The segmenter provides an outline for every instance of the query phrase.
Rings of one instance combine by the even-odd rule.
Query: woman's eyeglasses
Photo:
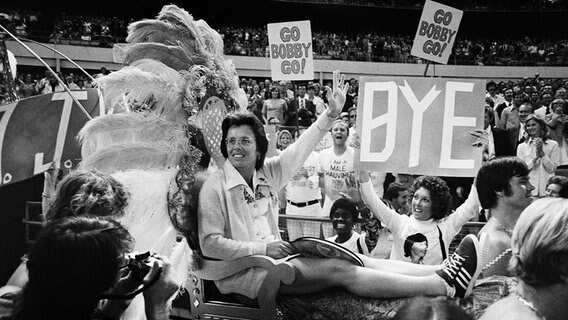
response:
[[[243,147],[247,147],[253,144],[255,141],[247,137],[243,137],[239,138],[228,138],[226,139],[226,143],[228,147],[234,147],[238,143]]]

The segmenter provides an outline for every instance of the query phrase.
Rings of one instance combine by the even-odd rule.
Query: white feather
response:
[[[135,66],[127,66],[116,72],[110,73],[109,75],[96,79],[95,83],[101,87],[105,101],[105,105],[108,109],[113,108],[114,112],[126,112],[134,106],[144,104],[153,104],[152,108],[152,112],[158,115],[164,116],[173,121],[178,120],[184,116],[184,111],[182,107],[183,97],[185,86],[185,79],[176,71],[157,61],[145,59],[137,61]]]
[[[183,128],[170,122],[151,114],[135,113],[131,112],[129,113],[111,114],[95,118],[87,122],[79,133],[78,137],[79,141],[82,146],[82,159],[87,159],[94,153],[113,145],[118,144],[137,142],[164,142],[170,144],[172,149],[177,149],[182,148],[187,142]]]

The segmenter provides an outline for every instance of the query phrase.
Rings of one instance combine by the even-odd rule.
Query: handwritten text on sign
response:
[[[74,168],[80,161],[80,147],[75,137],[88,119],[74,102],[71,96],[65,92],[58,92],[20,100],[0,107],[0,186],[24,180],[48,170],[52,165],[56,167]],[[98,101],[98,92],[94,89],[88,89],[83,91],[72,91],[76,99],[80,101],[90,115],[94,117],[99,116],[103,111]]]
[[[463,13],[462,11],[431,1],[427,0],[425,4],[415,37],[411,53],[412,55],[440,63],[447,64],[456,36]]]
[[[312,39],[310,21],[298,21],[294,22],[289,22],[268,24],[269,48],[271,63],[272,80],[313,80],[314,76],[313,69]]]
[[[356,156],[356,165],[361,168],[373,171],[450,176],[474,176],[481,164],[481,151],[471,146],[473,141],[469,131],[483,126],[484,88],[484,81],[455,79],[363,77],[360,81],[357,129],[360,139],[361,148]]]

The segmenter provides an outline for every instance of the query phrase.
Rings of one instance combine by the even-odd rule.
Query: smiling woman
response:
[[[204,184],[199,194],[198,226],[200,247],[204,256],[215,259],[230,260],[253,255],[264,255],[276,259],[284,258],[295,253],[294,245],[281,239],[277,221],[278,206],[276,194],[298,171],[321,139],[331,127],[343,107],[348,86],[338,72],[334,72],[333,91],[328,90],[329,107],[297,140],[278,155],[264,160],[267,150],[267,141],[262,124],[253,114],[230,114],[223,120],[221,150],[226,159],[222,170],[214,172]],[[347,261],[339,259],[318,259],[299,257],[288,260],[297,270],[297,276],[291,284],[280,286],[279,294],[303,294],[320,291],[332,287],[341,287],[359,296],[376,298],[421,295],[446,295],[463,297],[469,294],[477,273],[477,239],[471,237],[462,243],[463,254],[467,253],[467,257],[460,262],[454,261],[442,267],[423,266],[395,261],[375,259],[363,256],[365,266],[356,266]],[[221,293],[237,293],[256,300],[268,272],[260,267],[253,267],[215,282]],[[348,228],[349,213],[339,210],[337,224]],[[456,276],[465,272],[473,276],[466,283],[458,284]]]
[[[523,160],[527,165],[530,171],[529,176],[530,182],[536,187],[533,191],[533,196],[542,197],[546,196],[546,186],[549,178],[553,176],[556,169],[560,161],[560,150],[557,142],[551,139],[547,139],[547,126],[545,121],[533,115],[529,115],[525,121],[525,127],[529,137],[526,141],[520,144],[517,149],[517,156]]]
[[[426,238],[427,250],[420,262],[426,264],[433,265],[441,263],[448,255],[449,246],[452,240],[466,222],[477,215],[479,204],[476,188],[472,188],[468,198],[454,213],[450,214],[451,198],[447,184],[440,177],[422,176],[416,179],[411,189],[410,216],[401,215],[388,207],[381,201],[373,190],[368,173],[362,173],[360,176],[362,197],[373,214],[392,232],[393,240],[391,259],[414,262],[410,255],[405,254],[405,243],[410,236],[421,233]]]

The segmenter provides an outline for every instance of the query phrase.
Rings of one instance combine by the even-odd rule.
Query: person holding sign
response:
[[[449,189],[446,183],[438,177],[428,176],[421,176],[414,181],[411,192],[410,216],[401,215],[384,204],[374,191],[368,172],[361,172],[360,177],[360,190],[362,198],[373,214],[393,233],[393,244],[390,259],[405,261],[411,261],[409,257],[405,256],[404,247],[408,237],[415,234],[423,234],[427,239],[428,249],[423,259],[424,264],[433,265],[440,264],[447,257],[450,243],[465,223],[477,215],[477,211],[480,206],[476,190],[472,187],[468,199],[450,215],[451,203],[451,197]]]
[[[276,193],[300,168],[316,145],[331,127],[343,107],[348,86],[343,84],[343,77],[336,71],[333,76],[333,90],[328,90],[329,107],[316,122],[301,135],[298,140],[279,155],[265,160],[268,142],[262,125],[258,119],[251,114],[229,114],[222,122],[223,138],[221,142],[221,150],[226,159],[222,169],[212,174],[202,187],[199,197],[198,222],[199,240],[203,255],[210,258],[230,260],[257,254],[265,255],[275,259],[285,258],[295,253],[294,247],[281,239],[276,217]],[[441,266],[423,266],[387,260],[382,260],[361,256],[366,267],[355,265],[346,260],[330,258],[313,258],[299,257],[289,260],[297,270],[295,281],[289,285],[282,285],[278,291],[282,294],[306,294],[334,287],[341,287],[359,296],[377,298],[423,295],[444,295],[463,297],[469,294],[479,272],[478,245],[477,237],[467,236],[447,263]],[[255,300],[266,276],[266,270],[254,267],[215,282],[222,293],[237,293]]]

